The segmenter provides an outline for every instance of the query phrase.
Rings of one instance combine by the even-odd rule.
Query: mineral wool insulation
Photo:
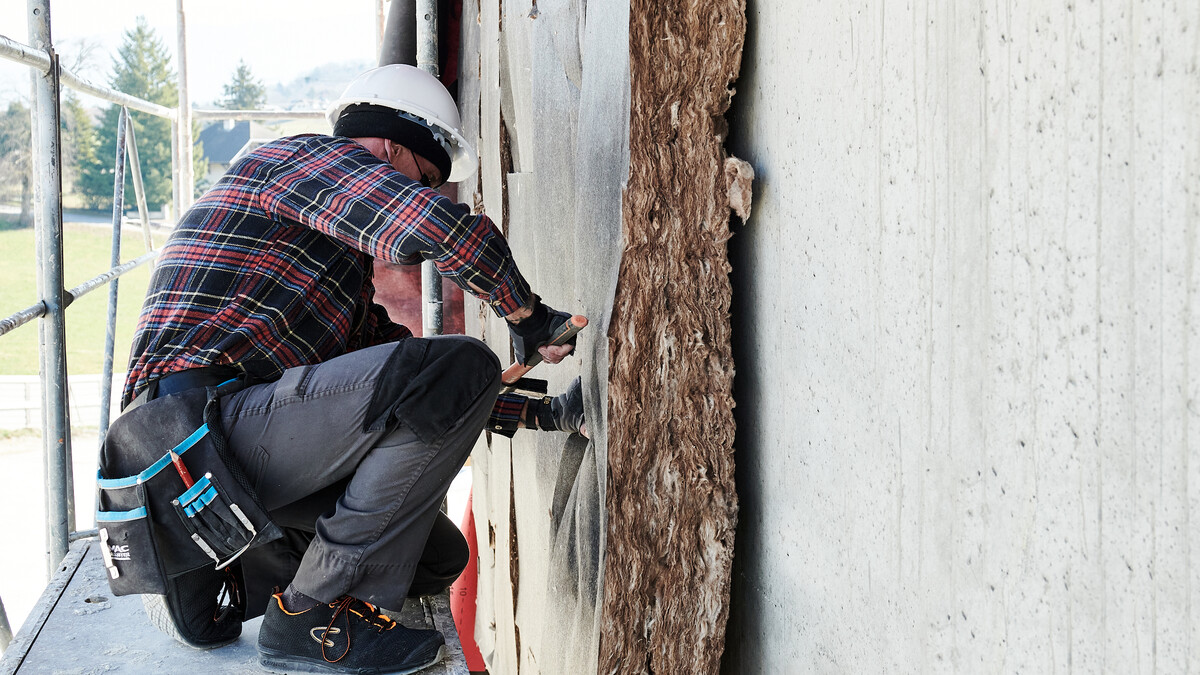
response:
[[[744,1],[555,0],[465,2],[463,37],[464,59],[461,106],[468,129],[479,131],[481,167],[478,179],[459,186],[505,227],[522,270],[552,306],[586,313],[591,322],[572,361],[536,370],[556,388],[582,372],[592,432],[591,441],[519,433],[512,443],[493,435],[473,454],[476,523],[481,552],[476,638],[492,673],[716,673],[724,645],[736,511],[733,452],[734,433],[727,252],[731,199],[748,211],[747,165],[726,162],[724,119],[739,66],[745,27]],[[500,353],[508,341],[503,324],[483,312],[478,331]]]
[[[635,0],[630,6],[630,170],[623,203],[624,246],[610,331],[607,514],[599,672],[717,673],[723,648],[737,507],[734,480],[734,431],[729,311],[731,292],[727,256],[730,210],[725,174],[725,118],[740,63],[745,24],[743,2],[662,2]]]

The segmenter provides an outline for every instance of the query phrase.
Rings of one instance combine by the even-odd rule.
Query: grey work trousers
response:
[[[304,551],[288,551],[289,539],[253,549],[244,558],[247,567],[266,565],[275,572],[295,570],[291,583],[299,592],[326,603],[346,594],[387,608],[400,609],[430,541],[431,528],[445,530],[448,522],[438,510],[453,478],[465,462],[485,424],[499,388],[500,362],[486,345],[470,337],[446,336],[426,339],[414,338],[359,350],[316,365],[288,369],[277,382],[252,386],[222,399],[222,418],[229,445],[253,483],[262,503],[281,526],[313,533],[295,540]],[[259,594],[250,587],[252,603]]]

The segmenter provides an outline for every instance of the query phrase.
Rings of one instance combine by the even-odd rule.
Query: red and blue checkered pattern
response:
[[[159,255],[134,339],[124,398],[127,403],[152,379],[189,368],[238,364],[257,377],[275,379],[287,368],[318,363],[354,350],[411,336],[409,329],[390,320],[383,308],[373,302],[372,258],[406,265],[432,259],[440,273],[492,306],[500,317],[512,313],[532,300],[531,290],[517,268],[505,239],[487,216],[471,214],[468,208],[414,182],[352,140],[316,134],[281,138],[257,149],[239,161],[186,213]],[[512,410],[519,402],[501,399],[492,426],[516,427]]]

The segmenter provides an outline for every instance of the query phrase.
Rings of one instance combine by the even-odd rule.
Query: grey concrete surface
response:
[[[732,152],[752,163],[758,175],[753,216],[733,237],[741,514],[725,672],[1050,672],[1174,673],[1200,670],[1200,298],[1197,240],[1200,218],[1200,80],[1197,62],[1198,3],[1087,3],[802,3],[750,0],[747,48],[733,108]]]
[[[44,598],[50,577],[46,574],[44,488],[42,458],[42,440],[39,434],[27,433],[0,440],[0,512],[21,515],[6,520],[0,531],[12,543],[0,558],[0,596],[14,632],[19,634],[25,627],[26,621],[37,621],[37,607]],[[98,442],[96,428],[79,427],[74,430],[72,447],[79,455],[74,465],[74,474],[78,530],[94,528],[95,452]],[[470,489],[470,466],[462,470],[452,483],[448,495],[448,512],[454,522],[461,522]],[[140,602],[135,602],[138,611],[129,615],[138,620],[132,627],[141,627]],[[108,596],[106,589],[101,588],[101,595]],[[254,621],[246,630],[254,630]]]
[[[215,650],[199,650],[185,646],[157,630],[147,619],[139,596],[111,596],[97,543],[86,539],[76,543],[47,588],[30,618],[0,661],[0,673],[32,674],[155,673],[215,672],[234,674],[266,672],[259,666],[256,642],[261,618],[245,623],[238,641]],[[432,675],[466,675],[466,666],[450,614],[447,595],[430,597],[428,607],[420,601],[409,601],[396,617],[404,626],[431,627],[444,632],[449,652],[440,663],[420,672]]]
[[[47,570],[46,521],[44,467],[44,444],[39,432],[19,432],[0,440],[0,513],[11,514],[0,526],[0,532],[8,544],[0,558],[0,594],[14,632],[18,631],[41,595],[50,577]],[[86,530],[94,527],[94,502],[98,429],[80,426],[73,430],[72,447],[77,459],[73,463],[74,490],[76,510],[76,530]]]

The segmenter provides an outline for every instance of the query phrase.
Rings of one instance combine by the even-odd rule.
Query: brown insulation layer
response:
[[[745,28],[744,0],[634,0],[630,6],[630,168],[623,204],[624,247],[610,329],[609,420],[606,549],[598,672],[717,673],[726,624],[737,508],[734,479],[733,367],[730,344],[729,188],[725,179],[724,120],[739,67]]]

